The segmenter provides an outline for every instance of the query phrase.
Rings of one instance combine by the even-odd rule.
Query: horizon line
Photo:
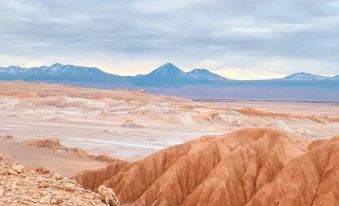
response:
[[[186,72],[179,67],[175,65],[175,64],[171,62],[167,62],[158,66],[147,73],[140,73],[132,75],[130,75],[118,74],[106,71],[106,69],[100,67],[94,66],[78,65],[66,63],[67,64],[56,62],[49,65],[29,66],[31,67],[15,65],[3,66],[0,65],[0,68],[17,67],[24,69],[30,69],[44,67],[51,67],[55,65],[68,66],[83,67],[97,69],[105,73],[118,76],[127,77],[132,77],[140,75],[146,75],[165,65],[169,64],[174,66],[180,70],[186,73],[188,73],[194,70],[201,70],[203,69],[220,76],[226,79],[226,80],[247,81],[252,81],[269,80],[273,80],[282,79],[295,74],[303,74],[301,73],[307,74],[324,77],[327,78],[333,78],[339,76],[339,74],[332,75],[334,76],[328,75],[316,74],[303,71],[296,72],[288,74],[286,74],[283,76],[275,78],[252,79],[243,79],[229,78],[223,75],[211,71],[210,69],[202,67],[196,67]]]

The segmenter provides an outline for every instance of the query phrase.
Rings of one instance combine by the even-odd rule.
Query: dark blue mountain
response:
[[[205,69],[193,69],[193,70],[187,73],[186,73],[191,79],[195,79],[201,81],[212,81],[210,82],[218,81],[222,81],[227,80],[227,79],[221,76],[211,72],[209,70]]]
[[[211,72],[205,69],[195,69],[189,72],[185,72],[180,69],[174,65],[170,63],[166,63],[148,74],[144,75],[139,75],[134,78],[133,82],[138,85],[171,85],[194,84],[209,84],[218,83],[227,80],[227,79]]]
[[[94,67],[87,67],[57,64],[46,66],[27,68],[23,68],[16,66],[0,67],[0,80],[12,80],[35,81],[54,83],[64,83],[88,87],[107,88],[142,88],[153,93],[165,95],[173,95],[198,99],[240,99],[263,100],[282,100],[305,101],[332,101],[339,102],[339,75],[332,77],[321,76],[303,72],[290,75],[284,78],[268,80],[253,80],[243,81],[226,79],[205,69],[195,69],[189,72],[185,72],[169,62],[164,65],[145,75],[129,76],[122,76],[110,74]]]
[[[336,77],[328,77],[319,75],[315,75],[310,73],[300,72],[301,73],[296,73],[285,77],[284,79],[287,80],[295,80],[306,81],[319,80],[323,80],[332,79]]]
[[[168,81],[176,80],[180,80],[187,79],[187,77],[186,73],[174,65],[170,63],[167,63],[158,68],[148,74],[142,76],[144,77],[162,80],[170,80]]]
[[[128,78],[123,77],[116,75],[106,73],[99,69],[94,67],[87,67],[68,65],[64,65],[57,63],[50,66],[46,66],[27,68],[23,68],[16,66],[0,67],[0,80],[12,80],[35,81],[42,81],[65,82],[99,82],[114,83],[118,84],[123,83],[128,83]]]
[[[117,83],[124,84],[120,86],[133,85],[167,85],[172,84],[176,85],[181,84],[194,84],[218,82],[226,80],[226,79],[205,69],[196,69],[186,73],[174,65],[170,63],[165,64],[146,75],[139,75],[131,77],[129,76],[122,76],[110,74],[94,67],[87,67],[68,65],[64,65],[57,63],[50,66],[45,66],[28,68],[24,68],[16,66],[0,67],[0,80],[13,80],[36,81],[48,81],[65,82],[69,81],[80,82]]]

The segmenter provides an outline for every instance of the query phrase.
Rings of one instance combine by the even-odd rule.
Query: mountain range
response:
[[[211,72],[206,69],[194,69],[186,73],[171,63],[167,63],[147,74],[142,74],[134,76],[123,76],[111,74],[94,67],[88,67],[69,65],[65,65],[57,63],[50,66],[44,66],[28,68],[23,68],[18,66],[0,67],[0,80],[11,80],[36,81],[54,83],[64,83],[90,87],[109,88],[141,88],[157,94],[174,95],[198,99],[251,99],[255,100],[260,99],[281,100],[330,101],[339,99],[339,97],[332,96],[339,96],[339,75],[333,77],[321,76],[303,72],[292,74],[280,79],[262,80],[232,80]]]
[[[231,80],[214,73],[213,73],[206,69],[194,69],[189,72],[185,72],[171,63],[167,63],[149,73],[144,75],[128,76],[121,76],[107,73],[95,67],[89,67],[69,65],[65,65],[58,63],[48,66],[25,68],[17,66],[0,67],[0,80],[23,80],[40,81],[48,80],[63,81],[67,80],[76,81],[105,82],[114,82],[129,81],[136,83],[158,84],[176,84],[180,83],[187,84],[221,82]],[[322,76],[304,72],[292,74],[280,79],[274,79],[277,80],[296,80],[300,81],[323,80],[335,80],[339,79],[339,75],[332,77]]]
[[[220,83],[227,80],[227,79],[217,74],[213,73],[206,69],[194,69],[189,72],[185,72],[180,69],[174,65],[170,63],[166,63],[153,71],[147,74],[143,75],[138,75],[134,77],[131,77],[131,82],[137,85],[145,85],[150,86],[155,85],[159,86],[160,85],[164,86],[192,84],[203,84]]]
[[[304,81],[315,80],[335,80],[339,79],[339,75],[331,77],[318,75],[313,74],[304,72],[299,72],[301,73],[295,73],[291,75],[285,77],[284,79],[287,80],[299,80]]]

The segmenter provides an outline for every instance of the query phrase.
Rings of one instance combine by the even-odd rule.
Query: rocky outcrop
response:
[[[46,138],[44,139],[32,139],[24,141],[23,143],[29,146],[42,148],[55,149],[61,149],[64,147],[60,145],[59,139],[55,138]]]
[[[99,185],[98,192],[100,196],[100,199],[104,202],[110,205],[111,206],[116,206],[120,205],[120,204],[115,194],[111,188],[108,188],[102,185],[100,187]]]
[[[113,163],[119,160],[120,159],[117,159],[111,156],[106,154],[101,154],[103,155],[90,155],[91,158],[95,160],[97,160],[103,162],[109,163]]]
[[[108,189],[104,194],[106,199],[110,197],[109,201],[101,200],[103,195],[86,190],[81,187],[74,181],[57,174],[53,175],[47,174],[40,174],[34,171],[24,167],[6,158],[0,153],[0,205],[12,206],[35,205],[67,205],[71,206],[75,205],[90,206],[119,205],[117,204],[111,204],[113,196]]]
[[[116,162],[103,169],[95,171],[85,171],[74,178],[87,189],[97,190],[98,186],[103,185],[112,189],[122,204],[137,205],[213,205],[217,206],[222,205],[242,206],[247,205],[334,205],[338,203],[338,185],[339,174],[338,170],[339,148],[338,138],[316,142],[312,142],[292,136],[280,130],[255,128],[251,129],[244,129],[222,136],[208,136],[180,145],[174,146],[156,153],[142,160],[132,163]]]
[[[0,139],[9,140],[14,140],[14,137],[11,135],[0,135]]]
[[[118,160],[117,160],[106,167],[98,170],[93,171],[87,170],[80,172],[77,176],[73,177],[77,182],[81,184],[84,188],[93,190],[97,191],[97,188],[113,176],[114,176],[120,173],[119,172],[123,173],[130,165],[130,163],[124,161]]]
[[[72,153],[79,157],[84,157],[95,160],[103,162],[112,163],[117,161],[117,159],[112,157],[111,156],[106,154],[98,155],[92,155],[88,153],[84,150],[78,147],[69,148],[61,144],[60,143],[59,139],[55,138],[46,138],[42,139],[32,139],[24,141],[23,140],[23,144],[33,147],[44,148],[54,150],[60,150]]]

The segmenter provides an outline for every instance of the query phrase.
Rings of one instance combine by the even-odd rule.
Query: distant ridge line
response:
[[[193,78],[194,74],[199,75],[207,79],[211,80],[220,81],[225,80],[248,81],[254,81],[277,80],[296,80],[300,81],[329,80],[335,79],[335,80],[339,79],[339,75],[329,76],[325,76],[313,74],[305,72],[300,72],[291,74],[286,76],[282,78],[255,80],[241,80],[231,79],[212,72],[207,69],[201,68],[195,68],[188,72],[185,72],[173,64],[171,63],[167,63],[155,69],[147,74],[141,74],[132,76],[118,75],[106,72],[97,67],[77,66],[70,64],[55,63],[50,66],[44,66],[26,67],[14,66],[0,67],[0,74],[3,74],[7,70],[14,72],[14,70],[25,72],[30,72],[28,71],[43,69],[45,70],[57,68],[61,69],[62,68],[79,69],[90,70],[94,70],[110,75],[118,76],[128,78],[126,77],[137,78],[153,75],[157,72],[160,72],[164,70],[170,70],[179,72],[184,73],[192,78]]]

